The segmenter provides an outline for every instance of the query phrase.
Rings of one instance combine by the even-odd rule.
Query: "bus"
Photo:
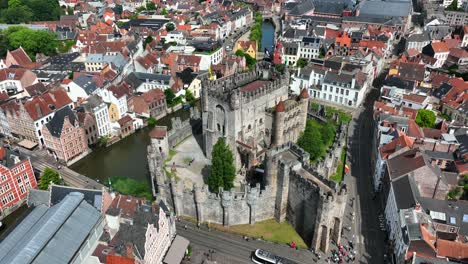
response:
[[[267,251],[261,249],[257,249],[256,251],[252,253],[252,262],[258,264],[299,264],[295,262],[288,259],[277,256]]]

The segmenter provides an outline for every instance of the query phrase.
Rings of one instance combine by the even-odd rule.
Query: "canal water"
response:
[[[265,49],[265,48],[272,54],[274,47],[273,48],[274,42],[274,37],[275,29],[273,23],[269,21],[264,21],[262,25],[262,39],[261,43],[262,49],[261,48],[262,53]]]
[[[107,184],[109,178],[117,176],[131,178],[140,181],[149,181],[149,175],[147,157],[147,147],[150,143],[150,139],[148,135],[152,128],[146,127],[118,142],[106,148],[100,148],[94,149],[92,153],[71,166],[71,169],[79,173],[101,182]],[[190,118],[190,111],[182,109],[174,113],[168,115],[157,121],[157,125],[171,127],[171,118],[178,116],[182,121]]]

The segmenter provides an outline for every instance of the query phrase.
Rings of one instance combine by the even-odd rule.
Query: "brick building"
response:
[[[77,117],[71,109],[67,107],[56,112],[52,120],[43,127],[43,133],[45,140],[45,144],[48,149],[54,153],[59,160],[63,160],[67,162],[89,151],[88,147],[87,140],[84,128],[80,127]]]
[[[21,154],[2,147],[0,150],[0,219],[6,214],[8,214],[8,209],[16,206],[27,197],[29,189],[37,187],[37,184],[31,163],[29,159]]]

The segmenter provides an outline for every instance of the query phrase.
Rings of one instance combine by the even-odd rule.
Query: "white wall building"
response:
[[[362,103],[368,88],[367,77],[361,72],[356,73],[358,74],[339,73],[332,71],[327,71],[325,74],[322,85],[316,87],[315,93],[312,93],[317,99],[335,104],[337,104],[352,107],[358,107]]]
[[[224,48],[222,47],[220,48],[219,48],[211,54],[206,52],[202,53],[196,52],[192,55],[195,55],[201,57],[200,67],[200,71],[208,70],[208,69],[211,65],[215,65],[220,64],[222,60],[224,55]]]
[[[109,136],[111,131],[109,115],[107,104],[97,95],[93,95],[88,98],[83,105],[87,110],[89,112],[93,114],[95,118],[97,127],[98,135],[100,137]]]

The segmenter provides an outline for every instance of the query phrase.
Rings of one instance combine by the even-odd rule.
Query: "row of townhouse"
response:
[[[429,79],[425,74],[425,67],[413,61],[403,63],[401,58],[398,63],[392,63],[389,74],[383,83],[381,90],[381,100],[374,103],[374,137],[372,142],[374,171],[373,176],[374,191],[381,197],[385,206],[384,215],[384,223],[389,236],[387,252],[392,256],[395,263],[412,263],[420,261],[436,260],[441,263],[465,262],[468,257],[464,253],[468,245],[465,240],[460,238],[467,235],[468,219],[463,201],[455,201],[464,198],[451,193],[461,188],[459,184],[466,172],[468,137],[466,123],[455,119],[450,121],[437,117],[433,128],[419,126],[417,122],[421,110],[432,111],[436,115],[441,113],[446,105],[463,98],[463,94],[458,93],[467,85],[463,80],[443,75],[430,75]],[[420,86],[430,83],[435,90],[430,91]]]
[[[293,78],[290,88],[294,93],[298,93],[303,87],[307,87],[310,97],[316,100],[332,104],[345,106],[355,108],[361,105],[373,79],[375,74],[375,69],[373,61],[364,59],[360,60],[356,60],[349,58],[339,57],[335,57],[324,61],[322,64],[312,64],[303,68],[299,68]]]

